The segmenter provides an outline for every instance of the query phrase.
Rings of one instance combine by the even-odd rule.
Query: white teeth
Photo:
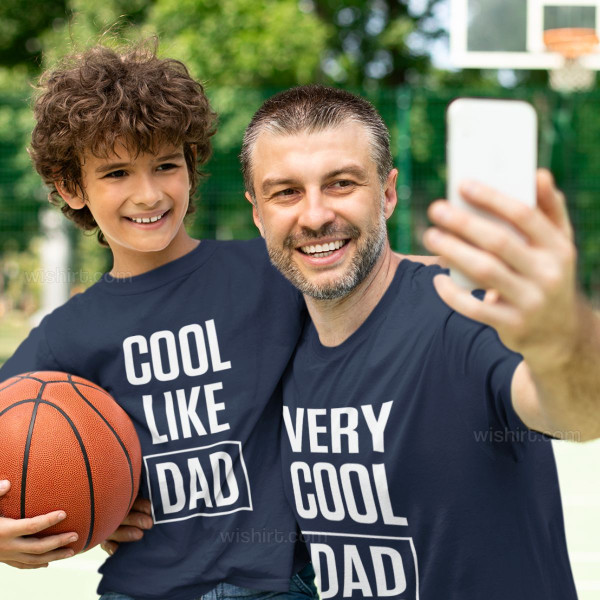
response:
[[[310,245],[305,246],[301,247],[302,252],[308,254],[327,253],[326,255],[342,247],[347,243],[343,240],[337,240],[337,241],[324,244]]]
[[[153,223],[163,218],[166,213],[166,212],[161,215],[158,215],[154,217],[150,218],[136,218],[130,217],[130,220],[137,223],[141,224],[146,223]]]

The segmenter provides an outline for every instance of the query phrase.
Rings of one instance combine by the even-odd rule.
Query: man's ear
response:
[[[85,206],[85,202],[82,196],[78,193],[74,193],[69,190],[66,186],[64,181],[55,181],[54,184],[56,189],[61,197],[70,208],[77,210],[81,209]]]
[[[392,169],[388,175],[385,185],[384,192],[385,201],[384,206],[384,212],[386,220],[391,217],[397,204],[397,193],[396,189],[398,173],[398,169]]]
[[[253,216],[253,220],[260,233],[263,238],[265,237],[264,230],[258,211],[256,201],[252,199],[252,198],[249,192],[245,192],[245,196],[248,201],[252,204]]]

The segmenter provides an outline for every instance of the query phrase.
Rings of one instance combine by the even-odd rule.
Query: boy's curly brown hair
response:
[[[98,229],[98,240],[103,246],[108,244],[87,206],[76,211],[62,201],[55,184],[60,181],[69,192],[86,197],[82,181],[81,162],[86,150],[101,158],[109,157],[117,140],[124,141],[129,153],[154,153],[159,145],[166,144],[183,147],[190,178],[190,201],[187,214],[194,212],[195,208],[191,200],[201,174],[199,167],[209,159],[211,151],[210,137],[216,132],[216,114],[212,111],[202,85],[192,78],[184,64],[176,60],[158,58],[156,39],[119,51],[100,45],[63,59],[59,66],[43,74],[38,85],[39,93],[34,105],[35,128],[32,133],[30,152],[35,168],[50,188],[49,200],[61,208],[62,212],[80,228],[91,231]]]

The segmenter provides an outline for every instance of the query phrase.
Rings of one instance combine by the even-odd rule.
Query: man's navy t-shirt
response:
[[[557,476],[550,440],[525,428],[511,404],[511,378],[522,357],[506,350],[493,330],[452,312],[438,297],[431,280],[441,270],[402,260],[391,285],[374,311],[353,335],[337,347],[324,347],[312,325],[308,325],[284,380],[284,429],[282,440],[286,491],[310,548],[313,564],[320,578],[321,598],[396,598],[406,600],[574,600],[576,595],[567,553]]]
[[[113,590],[139,599],[186,600],[198,597],[222,581],[259,590],[288,591],[290,577],[303,566],[294,556],[297,524],[283,494],[279,445],[281,426],[281,377],[300,334],[303,317],[303,300],[270,264],[262,239],[248,242],[201,242],[194,251],[162,267],[129,279],[105,278],[46,317],[0,370],[0,382],[23,371],[61,370],[93,381],[110,392],[133,420],[142,446],[143,465],[140,495],[152,500],[154,527],[140,541],[123,545],[101,568],[100,593]]]

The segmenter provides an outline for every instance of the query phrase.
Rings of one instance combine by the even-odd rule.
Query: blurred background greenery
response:
[[[38,311],[43,278],[30,276],[39,268],[40,212],[47,207],[45,189],[31,167],[26,150],[32,125],[31,106],[34,80],[60,56],[94,43],[101,35],[107,43],[159,35],[161,55],[181,59],[204,84],[221,121],[213,155],[205,170],[209,173],[198,193],[199,209],[190,228],[195,236],[224,239],[256,236],[244,196],[237,157],[243,129],[263,99],[279,89],[310,82],[338,85],[363,93],[376,104],[390,127],[399,176],[400,205],[390,226],[392,241],[398,251],[422,253],[420,237],[426,224],[425,209],[430,201],[445,194],[444,111],[450,99],[462,95],[518,97],[532,101],[540,117],[540,164],[552,168],[569,201],[578,236],[581,281],[589,294],[600,293],[599,247],[600,150],[596,142],[600,128],[599,94],[596,90],[564,96],[548,89],[546,72],[515,72],[510,78],[492,70],[453,71],[436,66],[436,50],[447,44],[446,0],[158,0],[4,0],[0,5],[0,316],[11,314],[11,324],[0,325],[0,332],[27,329],[26,317]],[[73,294],[94,281],[110,266],[110,256],[91,238],[69,228],[72,250],[66,278]],[[0,361],[9,352],[0,342]]]

